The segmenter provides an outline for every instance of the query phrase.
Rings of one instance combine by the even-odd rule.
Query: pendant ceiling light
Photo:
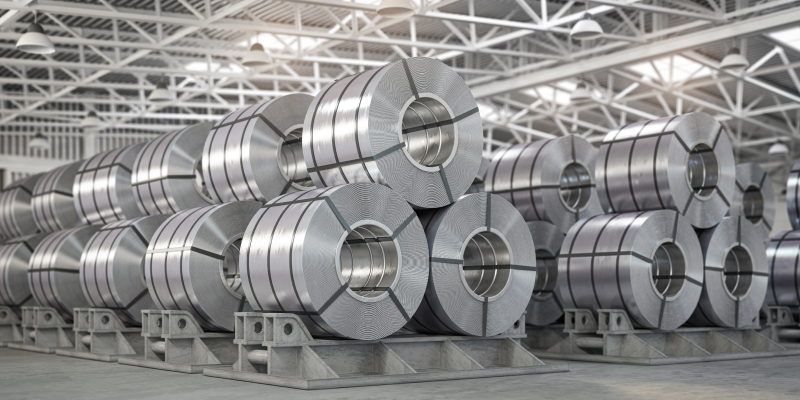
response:
[[[87,114],[85,118],[81,121],[80,126],[83,128],[90,128],[99,127],[103,122],[98,118],[97,114],[94,110],[90,110]]]
[[[775,142],[768,150],[768,154],[771,155],[779,155],[788,154],[789,152],[789,148],[784,143],[780,142]]]
[[[414,11],[409,0],[382,0],[377,9],[377,14],[382,17],[389,18],[408,18],[414,15]]]
[[[28,143],[28,147],[31,149],[35,149],[50,150],[50,144],[46,137],[39,131]]]
[[[20,37],[16,44],[16,48],[21,51],[33,54],[51,54],[55,52],[55,47],[44,31],[42,27],[38,22],[37,14],[34,11],[34,22],[29,25],[27,32]]]
[[[587,82],[582,81],[577,84],[576,88],[570,95],[570,101],[573,103],[580,103],[592,100],[592,96],[591,92],[588,87]]]
[[[272,63],[272,60],[270,56],[265,50],[263,46],[259,43],[254,43],[251,47],[247,54],[242,58],[242,65],[249,67],[257,67],[267,65]]]
[[[570,32],[570,37],[579,40],[590,40],[599,38],[603,36],[604,32],[598,22],[592,19],[592,15],[588,11],[588,0],[585,3],[585,11],[581,19],[576,22]]]
[[[748,60],[742,55],[738,47],[734,47],[729,50],[727,55],[723,58],[720,64],[720,69],[727,70],[742,70],[746,68],[750,65]]]
[[[160,81],[154,90],[150,94],[147,99],[152,102],[164,102],[172,100],[170,92],[166,84],[162,75],[161,83]]]

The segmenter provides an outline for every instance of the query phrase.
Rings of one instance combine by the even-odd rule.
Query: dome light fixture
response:
[[[51,54],[56,51],[54,45],[44,31],[42,27],[38,22],[38,18],[36,12],[34,12],[34,22],[29,25],[25,34],[20,37],[16,44],[16,48],[21,51],[32,54],[38,54],[42,55]]]
[[[720,64],[720,69],[727,70],[740,71],[746,68],[750,65],[748,60],[742,55],[740,50],[738,47],[734,47],[729,50],[727,54],[722,60]]]
[[[152,91],[148,97],[148,101],[155,102],[164,102],[172,100],[170,92],[166,84],[162,75],[161,81],[157,84],[155,89]]]
[[[770,146],[768,150],[768,154],[771,155],[780,155],[789,154],[789,149],[787,145],[782,142],[779,141]]]
[[[592,100],[592,94],[589,88],[587,83],[581,80],[577,85],[576,89],[570,94],[570,101],[573,103],[581,103]]]
[[[248,52],[242,59],[242,65],[253,68],[253,67],[257,67],[267,65],[272,63],[272,59],[269,54],[265,51],[264,47],[259,43],[254,43],[250,48]]]
[[[90,110],[80,124],[80,127],[85,128],[92,128],[99,127],[102,123],[97,114],[94,110]]]
[[[49,150],[50,148],[50,144],[46,137],[40,132],[37,132],[34,136],[28,143],[28,148],[32,149],[36,149]]]
[[[382,17],[389,18],[408,18],[414,15],[414,9],[412,8],[409,0],[382,0],[377,8],[377,14]]]

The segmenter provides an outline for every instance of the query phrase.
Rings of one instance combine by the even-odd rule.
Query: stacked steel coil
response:
[[[559,288],[565,308],[608,309],[624,309],[634,323],[642,327],[668,330],[677,328],[688,320],[697,306],[703,283],[703,258],[696,234],[685,218],[675,211],[659,210],[647,212],[600,215],[582,220],[570,229],[564,240],[559,257]]]
[[[141,324],[141,311],[156,308],[146,284],[143,267],[144,256],[150,241],[161,224],[168,219],[169,215],[155,215],[128,220],[113,222],[105,226],[93,235],[82,254],[80,262],[80,279],[83,292],[93,307],[111,309],[125,322],[136,325]]]
[[[793,229],[800,229],[800,159],[792,166],[787,182],[786,193],[786,202],[790,223]]]
[[[406,327],[412,330],[425,333],[456,334],[479,336],[492,336],[506,331],[518,321],[530,299],[536,279],[536,254],[530,232],[519,212],[509,203],[499,196],[486,193],[464,195],[452,205],[433,211],[420,212],[419,216],[427,235],[430,254],[429,279],[424,300]]]
[[[630,212],[660,209],[678,210],[695,228],[706,229],[718,224],[729,210],[735,187],[734,159],[731,144],[721,125],[710,115],[699,112],[625,125],[608,133],[601,145],[597,160],[596,178],[597,190],[603,209],[610,213]]]
[[[545,326],[556,322],[563,314],[563,308],[558,289],[558,264],[557,257],[560,252],[565,235],[553,224],[543,221],[533,221],[526,223],[532,237],[536,253],[536,260],[537,274],[532,296],[528,305],[525,320],[527,324],[538,326]]]
[[[302,124],[313,97],[305,94],[292,94],[261,103],[230,113],[215,124],[204,145],[202,156],[202,171],[209,195],[217,203],[247,200],[267,201],[286,193],[314,188],[313,182],[309,179],[302,153]]]
[[[800,230],[781,232],[770,240],[767,249],[767,260],[769,264],[769,281],[767,299],[767,303],[771,305],[796,307],[800,306],[800,273],[798,273],[798,261],[800,257]]]
[[[482,142],[482,125],[477,105],[467,85],[454,71],[439,61],[426,58],[408,58],[371,70],[337,80],[319,93],[315,98],[305,117],[302,146],[309,174],[318,188],[357,182],[371,182],[383,184],[393,189],[414,208],[423,209],[442,207],[452,203],[470,187],[480,166]]]
[[[10,239],[0,247],[0,304],[12,307],[31,306],[36,304],[31,293],[28,283],[28,268],[29,262],[34,250],[48,234],[34,234]]]
[[[564,137],[511,146],[498,153],[494,158],[487,172],[485,182],[485,190],[503,197],[514,205],[527,221],[541,220],[553,223],[565,234],[577,220],[602,213],[602,209],[595,190],[594,173],[597,150],[583,138],[573,135]]]
[[[34,189],[36,184],[43,174],[39,174],[20,179],[8,185],[0,194],[0,233],[7,238],[12,238],[32,234],[37,232],[38,228],[35,222],[31,202]]]
[[[87,307],[91,305],[85,297],[81,288],[80,275],[80,262],[83,252],[94,233],[102,228],[97,225],[92,225],[58,231],[47,236],[35,249],[30,259],[28,274],[28,283],[35,300],[39,305],[53,308],[66,320],[73,320],[73,308]]]
[[[143,216],[132,193],[131,182],[131,169],[136,158],[144,143],[115,149],[98,154],[86,160],[78,169],[73,186],[74,206],[83,221],[88,224],[107,224],[114,221],[123,220]]]
[[[485,192],[485,180],[487,172],[491,163],[491,160],[486,158],[481,158],[481,160],[477,175],[474,179],[472,184],[467,191],[466,194]]]
[[[733,196],[729,213],[730,216],[743,216],[753,224],[760,233],[762,238],[768,238],[774,224],[775,216],[775,192],[771,181],[768,175],[758,164],[751,163],[736,165],[736,189]]]
[[[148,289],[157,307],[163,310],[183,310],[191,313],[204,330],[234,331],[234,312],[252,311],[244,295],[240,275],[239,257],[242,235],[261,203],[253,201],[240,201],[191,209],[178,212],[161,224],[149,243],[144,261],[144,270]]]
[[[201,154],[212,125],[209,121],[167,133],[145,144],[134,162],[131,182],[134,197],[141,212],[147,215],[171,214],[182,210],[214,204],[209,195],[201,171]]]
[[[73,197],[73,187],[76,174],[83,161],[79,161],[56,168],[42,176],[36,184],[33,193],[32,204],[35,222],[41,232],[53,232],[79,226],[83,223],[74,206]]]

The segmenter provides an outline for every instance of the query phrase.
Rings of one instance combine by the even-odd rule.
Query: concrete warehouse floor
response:
[[[0,348],[0,399],[171,399],[324,399],[491,399],[565,399],[580,398],[603,399],[665,399],[669,398],[714,399],[796,399],[800,397],[800,356],[649,367],[571,362],[569,373],[449,381],[313,391],[305,391],[129,366]]]

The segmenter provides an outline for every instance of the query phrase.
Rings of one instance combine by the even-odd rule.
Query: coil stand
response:
[[[781,346],[792,349],[800,349],[800,326],[793,316],[800,315],[800,307],[770,306],[765,310],[767,316],[763,327],[760,331],[761,334],[780,344]]]
[[[111,309],[91,308],[75,308],[73,312],[74,318],[73,328],[75,345],[73,349],[59,349],[55,351],[57,355],[109,362],[115,362],[121,357],[141,357],[144,340],[141,336],[141,328],[126,326]]]
[[[64,321],[63,319],[55,309],[48,307],[22,307],[22,317],[21,321],[22,335],[22,342],[8,343],[7,347],[15,349],[45,353],[53,353],[60,348],[70,348],[73,346],[72,335],[68,332],[72,325]]]
[[[11,308],[7,306],[0,306],[0,348],[5,347],[10,343],[18,342],[22,342],[22,330],[20,318],[17,313]]]

